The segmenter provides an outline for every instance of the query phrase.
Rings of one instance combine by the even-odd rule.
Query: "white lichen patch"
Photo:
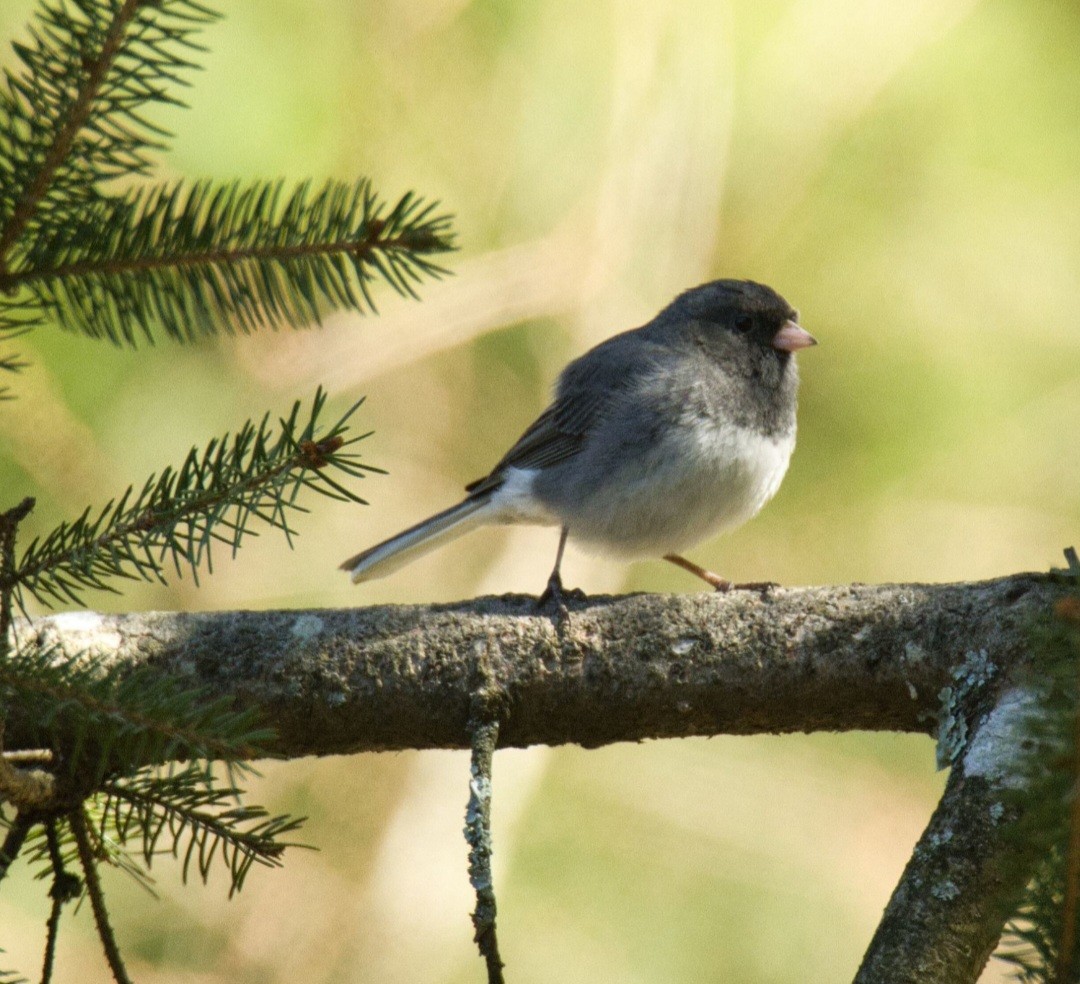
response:
[[[64,652],[72,654],[83,654],[93,657],[108,656],[116,653],[123,642],[123,637],[117,630],[108,627],[112,619],[92,611],[77,611],[56,614],[33,624],[32,629],[38,633],[38,641],[42,646],[61,645]]]
[[[694,649],[696,642],[694,639],[684,638],[675,642],[671,648],[673,654],[679,656],[685,655]]]
[[[959,703],[959,696],[953,687],[944,687],[939,695],[940,704],[938,738],[936,749],[936,765],[939,770],[948,768],[961,753],[967,741],[967,723],[962,713]]]
[[[948,768],[963,753],[968,741],[969,729],[964,714],[970,695],[990,682],[997,673],[997,667],[990,659],[986,650],[969,650],[965,655],[963,662],[951,670],[953,685],[943,688],[939,694],[940,705],[937,749],[936,756],[938,769]]]
[[[291,634],[296,637],[302,639],[310,639],[320,634],[324,629],[324,622],[321,617],[311,614],[304,614],[297,617],[293,623],[291,630]]]
[[[1005,787],[1022,788],[1023,778],[1018,772],[1018,761],[1022,752],[1022,739],[1026,723],[1032,715],[1038,713],[1039,703],[1037,695],[1028,690],[1017,689],[1005,693],[975,733],[963,758],[964,773],[968,776],[980,776]]]
[[[904,651],[904,660],[910,663],[918,663],[923,661],[926,657],[926,653],[924,649],[916,643],[910,641],[905,644]]]
[[[953,833],[951,829],[947,828],[942,831],[932,833],[927,839],[928,845],[933,849],[949,843],[953,837]]]
[[[956,898],[960,894],[960,890],[950,879],[936,884],[931,889],[931,895],[935,898],[942,901],[949,901]]]
[[[953,669],[952,676],[961,690],[969,690],[982,686],[990,681],[997,672],[997,668],[990,658],[986,650],[972,650],[965,653],[963,664]]]

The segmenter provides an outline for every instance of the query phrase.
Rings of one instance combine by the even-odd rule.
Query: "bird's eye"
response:
[[[748,315],[742,315],[737,317],[734,324],[735,330],[741,333],[746,333],[750,331],[753,325],[753,319]]]

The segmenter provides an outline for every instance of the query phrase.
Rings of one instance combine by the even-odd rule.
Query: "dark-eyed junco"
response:
[[[559,376],[554,400],[487,476],[469,485],[464,501],[347,560],[342,566],[358,582],[386,575],[410,560],[479,525],[521,523],[560,526],[562,532],[547,595],[561,590],[559,568],[567,537],[607,554],[627,558],[661,556],[724,590],[730,583],[680,556],[680,552],[720,530],[735,528],[755,515],[777,491],[795,445],[798,374],[793,354],[816,340],[797,324],[797,312],[771,288],[750,281],[718,280],[686,291],[646,325],[609,338],[569,364]]]

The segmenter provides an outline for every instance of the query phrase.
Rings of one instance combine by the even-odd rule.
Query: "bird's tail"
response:
[[[487,508],[490,503],[490,494],[471,497],[350,558],[339,567],[350,572],[353,583],[374,579],[388,574],[418,557],[490,520]]]

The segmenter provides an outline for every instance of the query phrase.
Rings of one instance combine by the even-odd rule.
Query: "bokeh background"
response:
[[[693,557],[732,578],[790,583],[974,579],[1058,564],[1062,547],[1080,538],[1080,12],[1065,0],[793,0],[577,3],[573,0],[266,0],[236,5],[204,36],[210,50],[184,110],[163,114],[177,138],[159,164],[161,177],[369,177],[389,196],[411,189],[442,199],[458,218],[452,279],[425,287],[420,305],[382,292],[380,318],[336,317],[320,331],[127,351],[42,329],[19,343],[32,364],[0,414],[0,477],[6,502],[39,497],[27,534],[100,503],[217,434],[328,385],[341,409],[362,395],[366,458],[390,471],[363,481],[369,508],[313,500],[294,550],[272,533],[217,561],[213,577],[88,599],[95,607],[215,609],[409,602],[542,588],[556,544],[553,530],[480,531],[388,579],[355,589],[334,568],[345,555],[454,500],[465,482],[484,473],[544,404],[559,366],[610,333],[642,323],[681,289],[716,276],[748,276],[778,287],[822,344],[803,355],[799,446],[779,497],[744,530],[698,548]],[[835,982],[849,979],[943,783],[929,738],[882,735],[813,735],[500,752],[496,760],[495,820],[501,944],[514,982]],[[269,764],[252,799],[311,817],[304,835],[321,850],[293,852],[283,872],[255,871],[241,897],[227,902],[224,879],[182,890],[169,863],[158,867],[160,902],[107,872],[119,936],[137,981],[473,982],[483,978],[472,944],[462,825],[468,766],[463,754],[428,752]],[[5,963],[35,973],[46,912],[45,889],[21,869],[0,894]],[[569,551],[564,577],[589,591],[696,591],[692,579],[662,562],[622,566]],[[106,981],[87,906],[61,936],[57,981]],[[22,36],[31,2],[3,0],[0,37]]]

